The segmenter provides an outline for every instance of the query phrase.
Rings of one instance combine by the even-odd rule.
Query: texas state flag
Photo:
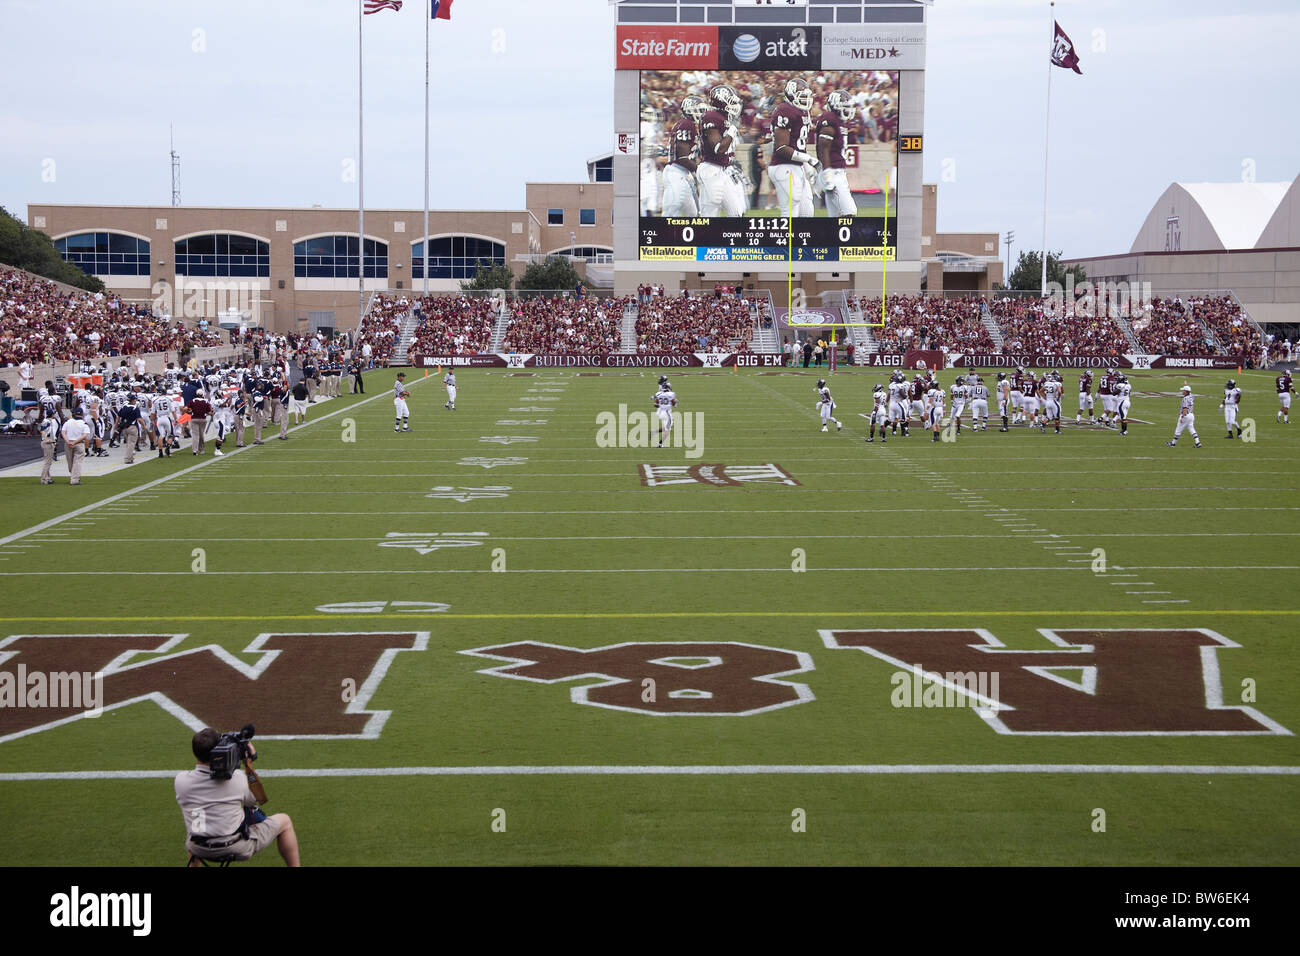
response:
[[[431,16],[435,19],[450,19],[453,0],[431,0]]]

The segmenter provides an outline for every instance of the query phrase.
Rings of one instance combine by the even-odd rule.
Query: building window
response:
[[[294,262],[295,278],[358,278],[359,265],[357,236],[333,235],[303,240],[294,244]],[[365,239],[365,278],[388,278],[388,244],[372,239]]]
[[[506,249],[504,244],[491,240],[468,236],[449,236],[429,240],[431,257],[429,279],[472,279],[478,275],[480,261],[492,265],[504,265]],[[418,242],[412,245],[412,279],[424,279],[424,242]]]
[[[548,225],[564,225],[564,210],[561,208],[550,208],[548,211]]]
[[[572,249],[571,255],[577,258],[585,259],[588,262],[608,262],[612,261],[612,248],[601,246],[577,246]]]
[[[595,209],[580,209],[580,225],[590,225],[594,226],[596,221],[596,213]]]
[[[99,276],[137,275],[150,276],[150,242],[133,236],[108,232],[95,232],[69,236],[55,240],[54,245],[56,249],[65,260],[79,267],[86,273]]]
[[[269,277],[269,243],[252,237],[225,233],[214,233],[190,237],[176,242],[174,248],[176,274],[194,277]]]
[[[597,161],[594,165],[595,182],[612,182],[613,177],[612,158],[608,158]]]

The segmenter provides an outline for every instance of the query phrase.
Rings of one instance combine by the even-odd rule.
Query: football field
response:
[[[661,370],[460,371],[457,410],[445,410],[440,376],[411,372],[411,433],[393,433],[390,371],[369,373],[365,395],[332,400],[290,438],[221,457],[153,459],[76,487],[2,479],[0,669],[27,704],[0,708],[0,795],[9,865],[180,865],[185,837],[170,778],[190,766],[193,729],[255,724],[268,811],[292,815],[307,865],[548,864],[1223,865],[1300,864],[1300,659],[1295,636],[1300,620],[1300,423],[1277,425],[1271,374],[1242,374],[1247,441],[1226,441],[1218,404],[1227,373],[1135,372],[1131,433],[1073,425],[1075,375],[1066,372],[1065,433],[971,431],[935,444],[925,431],[865,444],[871,388],[887,371],[827,374],[844,430],[822,433],[814,406],[818,370],[669,370],[682,414],[673,448],[654,447],[650,400]],[[102,715],[33,700],[23,674],[100,673]],[[1202,447],[1169,446],[1182,382],[1194,385]],[[273,851],[242,865],[279,866]]]

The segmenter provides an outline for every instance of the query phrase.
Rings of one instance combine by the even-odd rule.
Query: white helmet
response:
[[[689,94],[682,99],[681,106],[681,112],[690,119],[698,123],[708,108],[708,102],[702,97],[695,94]]]
[[[842,90],[834,90],[827,99],[826,107],[837,115],[844,122],[850,122],[855,118],[857,110],[855,105],[848,93]]]
[[[740,96],[732,86],[723,84],[712,89],[709,95],[710,103],[717,109],[724,112],[732,122],[740,118],[743,108],[743,102]]]
[[[813,92],[807,81],[799,77],[794,77],[786,81],[784,91],[785,99],[804,112],[809,112],[813,104]]]

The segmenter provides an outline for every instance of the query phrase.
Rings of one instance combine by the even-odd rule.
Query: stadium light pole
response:
[[[424,262],[423,267],[423,288],[424,296],[428,296],[429,267],[428,262],[429,206],[429,165],[430,159],[429,136],[429,40],[430,22],[432,18],[432,7],[424,15],[425,25],[425,114],[424,147],[425,160],[424,167],[424,210],[423,233]]]
[[[1014,230],[1008,230],[1004,240],[1007,250],[1007,265],[1008,269],[1007,273],[1004,277],[1004,286],[1009,281],[1010,275],[1014,268],[1012,253],[1013,244],[1015,239],[1015,234]]]
[[[364,105],[363,82],[363,23],[364,5],[359,1],[358,6],[359,98],[358,183],[359,197],[359,302],[358,325],[363,320],[365,308],[364,283]]]

